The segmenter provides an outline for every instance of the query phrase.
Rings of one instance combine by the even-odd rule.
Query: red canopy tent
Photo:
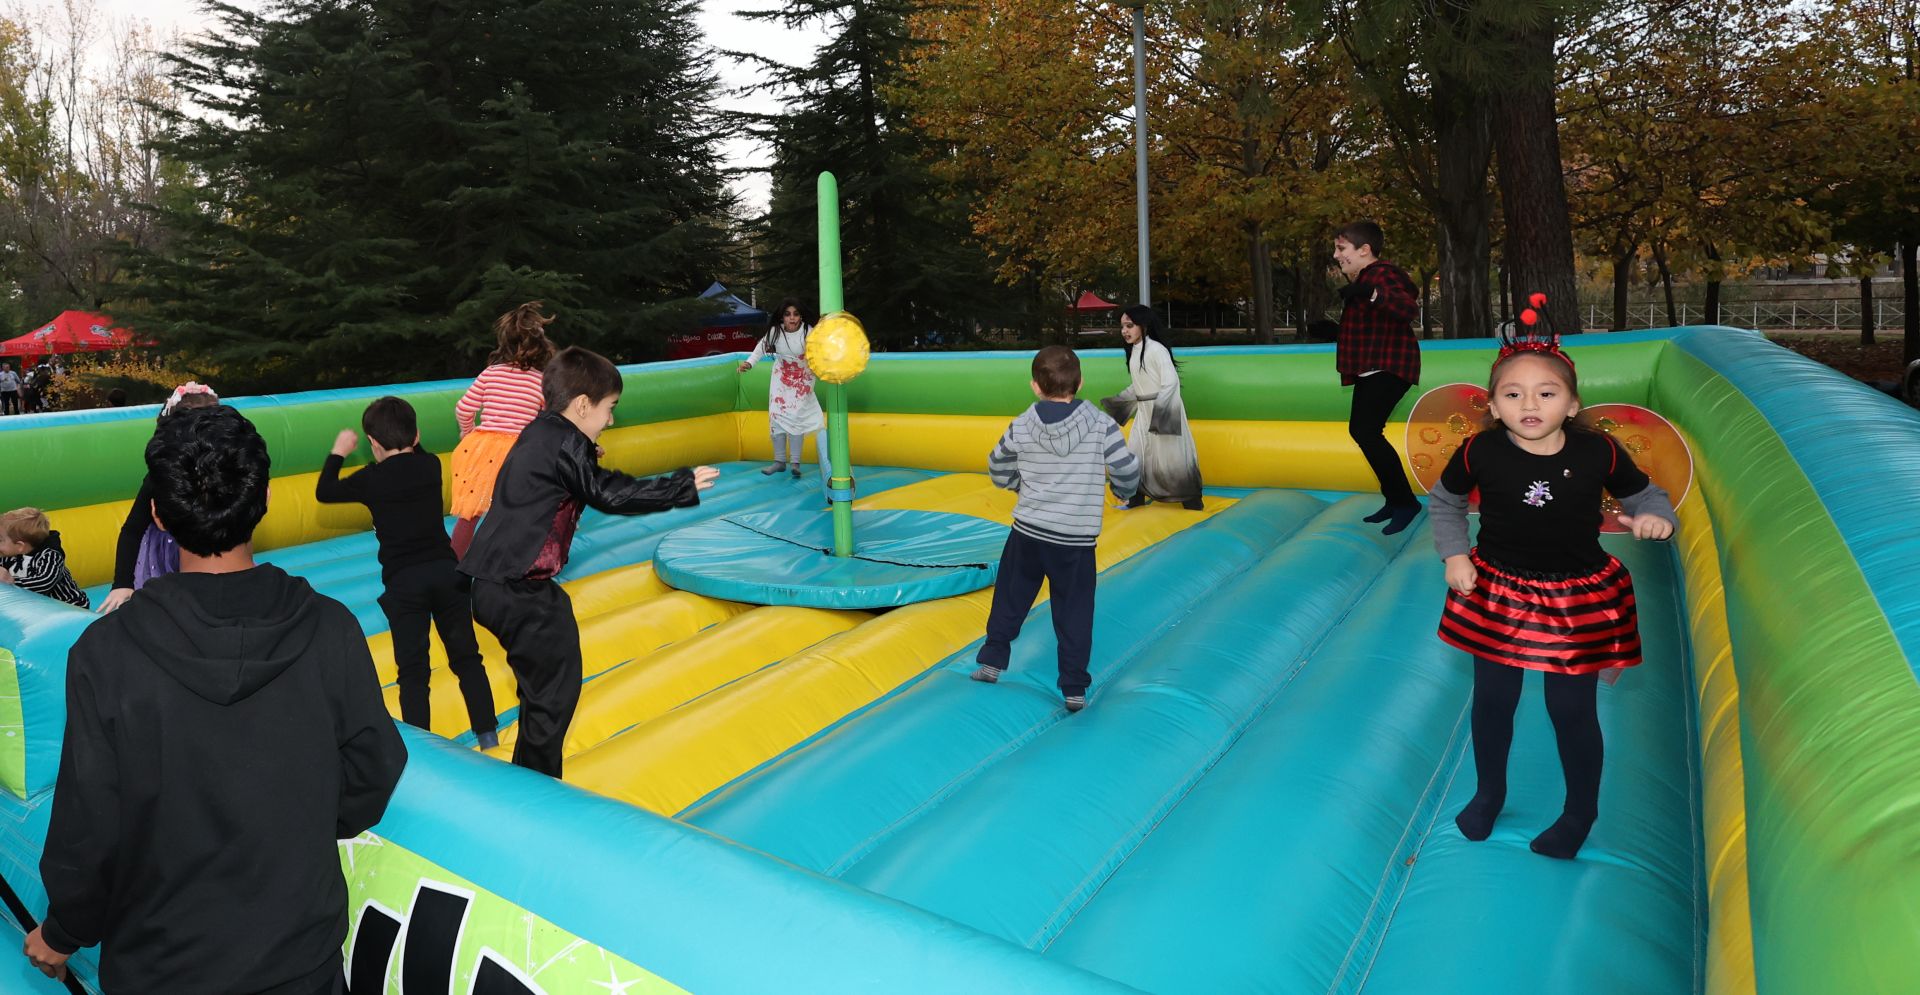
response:
[[[121,349],[136,345],[133,333],[127,329],[113,327],[113,318],[100,314],[69,310],[62,313],[46,325],[26,334],[0,342],[0,356],[32,356]]]
[[[1102,299],[1092,291],[1083,291],[1073,306],[1075,310],[1084,311],[1110,309],[1118,306]]]

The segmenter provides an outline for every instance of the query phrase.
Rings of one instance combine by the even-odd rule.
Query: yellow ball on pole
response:
[[[828,383],[846,384],[866,369],[870,354],[870,345],[862,324],[853,314],[843,311],[837,311],[822,317],[807,336],[805,354],[806,363],[817,378]]]

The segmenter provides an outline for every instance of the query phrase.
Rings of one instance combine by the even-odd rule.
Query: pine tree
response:
[[[817,174],[834,172],[840,192],[844,292],[847,309],[860,317],[877,348],[901,348],[935,331],[951,342],[969,335],[976,322],[993,325],[1018,319],[1021,309],[1012,292],[995,290],[987,257],[969,229],[966,193],[935,177],[929,163],[941,153],[911,122],[896,89],[903,84],[899,69],[913,43],[906,22],[916,5],[910,0],[791,0],[782,8],[744,14],[796,28],[819,19],[831,20],[839,30],[809,64],[797,68],[763,54],[733,53],[763,70],[762,89],[790,96],[787,114],[748,115],[752,128],[775,148],[760,277],[775,293],[812,301],[817,292]]]
[[[694,23],[695,1],[475,0],[457,7],[432,0],[289,0],[266,14],[215,4],[221,28],[174,60],[174,78],[208,114],[178,117],[162,151],[191,167],[197,180],[191,195],[157,209],[179,236],[167,254],[140,254],[121,309],[169,344],[205,355],[232,381],[253,387],[368,382],[468,373],[491,347],[490,320],[518,302],[541,298],[560,316],[555,339],[595,347],[618,359],[646,358],[703,308],[693,299],[720,263],[726,199],[715,154],[716,132],[709,102],[715,87]]]

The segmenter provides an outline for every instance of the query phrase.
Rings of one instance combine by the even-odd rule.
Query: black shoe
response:
[[[1182,507],[1187,510],[1196,511],[1201,511],[1205,509],[1202,498],[1194,498],[1182,502]]]
[[[1130,509],[1142,507],[1147,504],[1148,499],[1143,492],[1137,493],[1128,499],[1127,506]]]
[[[1363,522],[1377,524],[1387,521],[1393,514],[1394,506],[1390,504],[1383,504],[1382,507],[1375,512],[1363,518]]]

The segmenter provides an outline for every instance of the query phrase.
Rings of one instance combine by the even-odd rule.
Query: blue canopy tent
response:
[[[770,325],[770,315],[737,297],[717,281],[701,294],[702,299],[715,300],[727,309],[702,319],[698,329],[686,335],[676,336],[669,340],[668,358],[688,358],[749,350]]]
[[[722,284],[716,281],[701,295],[702,299],[713,299],[726,306],[729,310],[703,319],[703,327],[725,327],[746,326],[762,330],[770,324],[770,314],[743,301],[733,294]]]

